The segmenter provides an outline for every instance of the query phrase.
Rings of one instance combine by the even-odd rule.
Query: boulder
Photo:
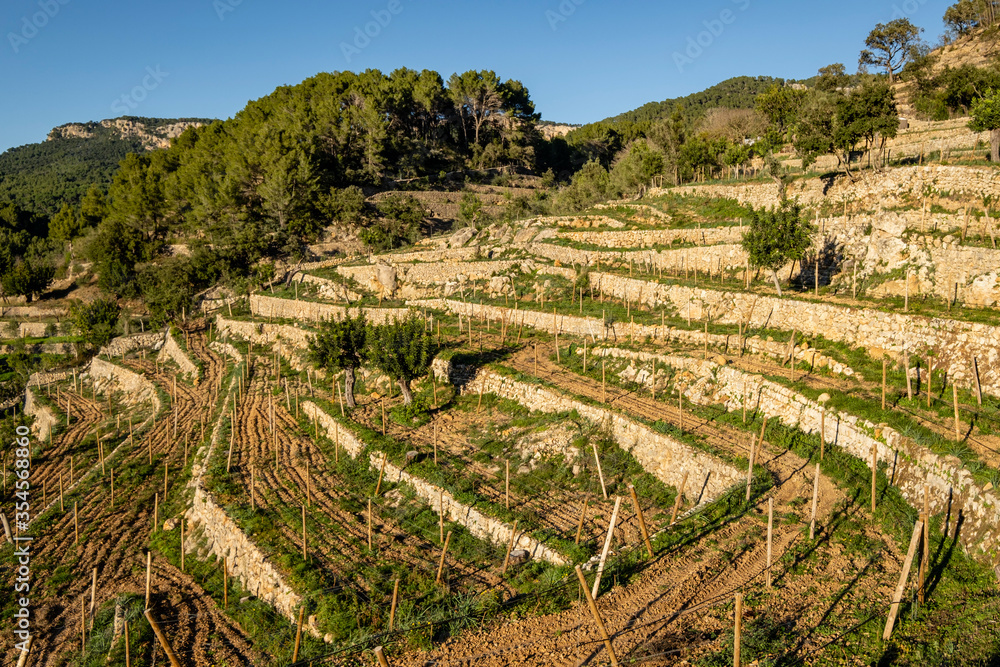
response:
[[[477,232],[474,227],[466,227],[459,230],[452,235],[449,240],[449,246],[452,248],[458,248],[464,246],[476,236]]]
[[[376,276],[379,283],[386,292],[390,295],[396,291],[397,287],[397,271],[394,267],[384,264],[378,264],[376,267]]]

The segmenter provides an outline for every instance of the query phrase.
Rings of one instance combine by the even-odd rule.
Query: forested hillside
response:
[[[114,121],[94,122],[61,126],[50,133],[49,140],[10,149],[0,155],[0,201],[10,200],[38,215],[52,216],[66,203],[76,205],[91,185],[95,184],[106,190],[120,162],[129,153],[140,153],[168,141],[169,130],[190,124],[212,122],[204,119],[158,119],[125,117]]]

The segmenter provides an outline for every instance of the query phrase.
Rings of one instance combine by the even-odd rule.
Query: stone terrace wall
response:
[[[724,269],[743,268],[747,260],[746,252],[738,245],[715,245],[688,249],[666,250],[603,251],[591,250],[582,250],[569,247],[542,243],[536,243],[529,248],[532,253],[566,265],[578,264],[592,266],[599,262],[605,265],[615,262],[628,263],[630,259],[637,264],[648,263],[655,268],[684,271],[685,267],[706,273],[712,271],[717,273],[720,262]]]
[[[451,493],[410,474],[388,461],[385,466],[385,479],[390,482],[405,483],[412,487],[418,496],[432,508],[448,520],[461,524],[474,536],[497,545],[508,545],[514,528],[499,520],[488,516],[469,506],[456,501]],[[331,441],[337,441],[352,458],[358,458],[365,446],[352,433],[315,404],[308,401],[301,405],[306,416],[317,421]],[[520,530],[513,547],[526,550],[531,558],[560,565],[568,563],[567,559],[556,551],[547,547]],[[382,467],[382,452],[370,452],[370,464],[374,467]]]
[[[588,336],[595,340],[606,340],[612,338],[627,339],[630,334],[639,339],[649,338],[667,341],[675,341],[685,344],[704,344],[705,333],[672,327],[636,325],[632,327],[629,323],[618,323],[614,326],[606,329],[601,320],[595,318],[560,315],[556,316],[538,311],[520,310],[441,299],[412,301],[414,306],[449,310],[453,313],[475,318],[484,315],[492,320],[507,320],[514,326],[525,326],[546,331]],[[829,368],[832,372],[849,376],[854,374],[853,369],[823,354],[815,349],[803,344],[794,349],[795,358],[818,368]],[[762,340],[758,335],[743,339],[744,351],[785,359],[788,354],[788,343]],[[709,334],[709,345],[727,350],[739,348],[739,335]]]
[[[257,597],[272,605],[287,619],[294,624],[297,620],[297,612],[302,599],[284,579],[280,572],[268,561],[265,555],[216,502],[204,484],[204,472],[219,441],[223,416],[227,412],[223,409],[217,419],[209,443],[201,447],[196,453],[189,487],[193,489],[193,500],[185,515],[191,527],[202,532],[207,541],[210,553],[227,560],[230,573],[240,579],[243,587]],[[310,617],[306,627],[312,635],[319,637],[314,618]],[[234,379],[230,384],[229,391],[234,387]]]
[[[647,248],[655,246],[666,246],[675,242],[699,245],[734,244],[740,243],[743,231],[739,226],[698,229],[668,229],[613,231],[560,231],[559,238],[582,244],[591,244],[606,248]]]
[[[535,265],[529,260],[500,260],[496,261],[476,261],[403,264],[394,262],[393,266],[397,269],[397,280],[403,283],[434,284],[442,284],[461,280],[463,275],[465,280],[482,280],[516,271],[534,271]],[[377,268],[373,266],[353,266],[351,267],[338,267],[338,271],[341,275],[357,280],[359,284],[377,283]],[[383,256],[384,259],[391,260],[393,256]]]
[[[180,347],[172,335],[168,332],[165,337],[165,341],[160,351],[160,361],[171,360],[177,364],[181,373],[191,379],[197,379],[199,375],[198,367],[193,362],[190,358]]]
[[[929,484],[931,512],[936,513],[961,510],[965,518],[962,530],[963,542],[970,552],[975,548],[981,554],[996,556],[1000,545],[1000,495],[990,486],[979,485],[956,457],[938,455],[904,437],[894,429],[865,420],[844,412],[827,412],[824,437],[827,443],[832,443],[865,462],[871,462],[873,447],[877,450],[878,460],[886,464],[888,478],[914,508],[922,509],[925,483]],[[697,380],[684,391],[690,399],[701,404],[724,404],[729,412],[742,410],[744,400],[770,418],[777,418],[788,427],[797,428],[807,434],[819,433],[823,407],[791,389],[730,367],[690,358],[639,353],[618,349],[594,350],[595,354],[648,361],[655,357],[660,363],[692,373]]]
[[[144,377],[130,370],[95,357],[90,364],[89,373],[98,391],[118,390],[123,393],[123,402],[128,405],[135,405],[145,402],[150,402],[154,408],[154,414],[159,412],[161,405],[154,384]]]
[[[686,473],[698,489],[698,504],[710,502],[746,476],[732,466],[706,453],[654,431],[647,427],[612,411],[589,405],[562,395],[548,388],[517,381],[486,370],[480,370],[462,389],[467,392],[483,391],[516,401],[529,409],[549,413],[575,410],[583,417],[597,424],[607,424],[620,447],[633,455],[643,468],[666,484],[678,488]]]
[[[996,169],[949,166],[916,166],[891,169],[881,174],[864,173],[854,184],[844,177],[839,177],[834,185],[825,192],[826,184],[818,178],[794,182],[788,189],[788,196],[808,206],[825,201],[842,202],[847,199],[866,208],[894,207],[903,203],[903,194],[915,199],[922,197],[926,187],[933,187],[936,191],[965,195],[974,201],[982,194],[1000,195],[1000,173]],[[694,185],[664,190],[655,189],[650,191],[649,196],[664,194],[689,194],[730,198],[751,206],[773,208],[778,205],[777,187],[772,183],[750,183],[737,185]]]
[[[380,324],[406,317],[409,313],[408,309],[385,308],[350,308],[321,303],[294,300],[258,295],[251,295],[250,300],[251,311],[257,316],[284,319],[319,321],[330,319],[339,320],[344,318],[346,313],[356,314],[360,311],[364,312],[369,321],[375,324]]]
[[[977,323],[883,312],[870,309],[855,309],[821,303],[674,285],[666,285],[603,273],[590,272],[590,281],[595,288],[610,296],[656,307],[671,305],[682,315],[701,320],[707,317],[718,323],[737,324],[741,322],[752,327],[769,327],[787,330],[794,329],[806,335],[819,335],[866,349],[876,358],[884,352],[899,360],[905,352],[913,355],[922,354],[931,349],[937,352],[936,371],[946,370],[950,379],[970,388],[973,381],[973,358],[978,357],[983,392],[1000,396],[1000,327]],[[550,273],[572,278],[572,270],[553,267],[544,269]]]
[[[144,349],[150,349],[156,351],[160,350],[165,343],[166,337],[166,332],[151,332],[115,338],[107,345],[101,348],[98,355],[113,358],[119,357],[137,350]]]
[[[52,428],[58,424],[58,419],[48,406],[38,402],[31,388],[25,390],[24,413],[35,418],[32,426],[37,438],[41,441],[47,441],[51,434]]]

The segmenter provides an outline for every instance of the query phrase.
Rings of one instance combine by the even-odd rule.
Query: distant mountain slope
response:
[[[17,147],[0,154],[0,201],[8,199],[38,214],[51,216],[66,202],[76,203],[91,184],[109,185],[121,159],[129,153],[139,153],[167,147],[170,139],[177,136],[189,126],[210,123],[211,119],[158,119],[134,117],[124,117],[100,122],[72,123],[54,128],[44,142]]]
[[[668,116],[678,104],[682,105],[688,114],[698,115],[711,108],[719,108],[746,109],[753,108],[756,96],[765,91],[773,84],[785,84],[784,79],[767,76],[740,76],[725,80],[702,91],[681,97],[669,99],[659,102],[650,102],[638,108],[601,121],[615,123],[624,122],[641,123]]]

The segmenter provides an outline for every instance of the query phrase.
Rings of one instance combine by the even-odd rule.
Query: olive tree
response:
[[[335,372],[344,371],[345,375],[344,400],[350,408],[356,407],[354,396],[355,372],[367,358],[367,348],[370,329],[363,312],[354,318],[348,314],[340,321],[329,320],[322,322],[317,333],[308,343],[310,360],[318,367]]]
[[[748,228],[743,237],[742,246],[747,253],[750,264],[756,267],[770,270],[778,296],[783,296],[777,274],[778,269],[788,262],[801,259],[811,244],[812,225],[801,217],[801,210],[798,204],[786,200],[777,208],[772,210],[758,209],[751,209]]]
[[[387,375],[399,385],[406,405],[412,404],[413,398],[410,385],[413,380],[426,374],[434,357],[433,346],[423,320],[414,313],[404,319],[373,327],[369,339],[369,359],[378,369]]]

